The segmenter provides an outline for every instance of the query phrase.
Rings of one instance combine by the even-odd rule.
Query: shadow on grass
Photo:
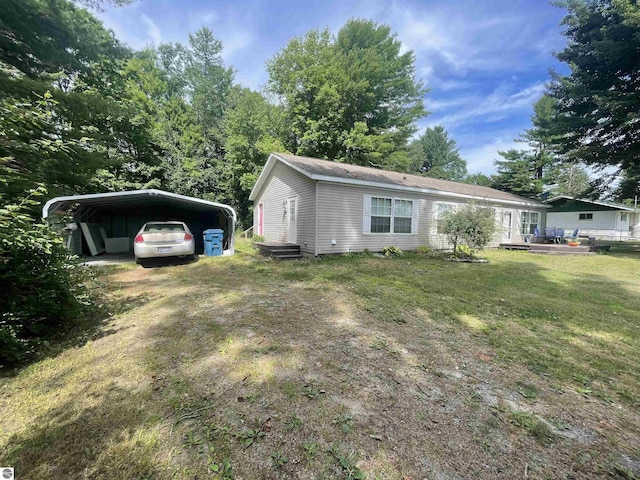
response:
[[[412,477],[431,473],[413,466],[416,458],[438,457],[435,447],[425,453],[429,438],[413,443],[409,424],[430,428],[453,417],[448,413],[435,422],[412,411],[395,410],[395,399],[408,389],[397,371],[397,364],[411,369],[429,362],[454,365],[470,359],[469,342],[493,353],[501,363],[522,365],[555,381],[592,385],[595,380],[607,385],[631,406],[637,401],[639,334],[637,329],[640,300],[626,280],[598,274],[583,275],[566,263],[555,272],[553,264],[534,261],[517,252],[485,265],[451,263],[409,255],[399,259],[337,258],[316,262],[283,263],[250,256],[224,261],[210,258],[182,269],[171,269],[173,284],[165,278],[146,278],[145,287],[163,285],[168,289],[162,298],[134,295],[121,314],[154,300],[152,313],[162,316],[144,331],[150,342],[143,352],[150,384],[137,389],[114,386],[99,394],[92,406],[79,411],[73,398],[29,422],[32,427],[8,440],[1,462],[21,466],[31,478],[47,478],[59,471],[70,477],[131,478],[170,477],[153,462],[160,420],[167,417],[174,423],[199,408],[196,399],[205,396],[219,405],[217,421],[240,429],[246,420],[273,410],[282,418],[301,409],[300,417],[316,415],[320,422],[304,432],[311,436],[330,429],[341,402],[363,402],[371,412],[373,433],[389,419],[402,451],[389,450],[392,463],[407,464]],[[442,461],[452,473],[465,471],[470,478],[487,478],[486,465],[504,468],[502,478],[515,478],[523,463],[482,451],[480,447],[464,444],[465,453]],[[274,420],[274,432],[262,441],[272,449],[281,448],[292,457],[297,445],[277,444],[276,437],[292,434]],[[428,380],[439,389],[438,402],[446,405],[447,379],[434,374]],[[545,447],[534,446],[548,456],[551,469],[562,466],[564,459]],[[255,452],[252,464],[243,465],[245,475],[261,475],[255,465],[265,465]],[[267,396],[274,407],[250,399],[254,393]],[[333,382],[334,391],[314,394],[323,384]],[[376,449],[361,441],[358,448],[369,455]],[[308,386],[299,371],[316,379],[317,384]],[[233,453],[246,460],[247,450],[239,447]],[[252,449],[267,458],[270,453],[258,445]],[[187,296],[175,292],[184,285],[191,286]],[[346,445],[359,441],[353,436],[339,439]],[[346,312],[340,302],[340,294],[350,303]],[[390,349],[406,349],[410,355],[401,356]],[[447,424],[442,438],[457,428]],[[319,398],[304,397],[303,388]],[[293,360],[300,366],[281,367]],[[322,478],[339,478],[334,471]],[[362,337],[370,338],[371,344],[361,344]],[[195,416],[194,426],[205,421]],[[406,415],[404,426],[397,415]],[[456,341],[466,335],[467,344]]]
[[[101,299],[101,304],[90,310],[87,316],[73,320],[62,326],[51,334],[40,339],[40,344],[16,362],[0,366],[0,378],[13,377],[26,367],[36,362],[55,357],[69,349],[80,348],[90,341],[94,341],[107,336],[115,334],[128,328],[124,326],[115,327],[109,324],[114,316],[125,314],[130,311],[140,308],[156,298],[154,294],[143,293],[122,298],[105,297]],[[105,292],[109,291],[111,287],[105,287]]]
[[[74,397],[31,421],[27,432],[14,435],[7,440],[5,449],[0,453],[3,464],[15,466],[17,475],[21,478],[155,478],[159,470],[152,454],[159,440],[158,433],[151,425],[145,427],[146,421],[159,413],[148,405],[143,406],[140,396],[131,394],[128,389],[112,386],[98,396],[93,395],[90,407],[79,410]],[[88,388],[77,390],[77,394],[81,399],[88,396]]]

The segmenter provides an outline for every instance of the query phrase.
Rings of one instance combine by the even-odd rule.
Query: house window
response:
[[[394,202],[394,233],[411,233],[412,213],[413,202],[409,200],[404,200],[396,199]]]
[[[620,214],[620,218],[621,222],[627,222],[627,213],[625,212],[623,212]]]
[[[579,220],[592,220],[593,218],[593,214],[591,213],[580,213],[579,216]]]
[[[371,233],[390,233],[391,229],[392,211],[392,203],[393,199],[389,198],[371,197]]]
[[[533,234],[537,228],[539,230],[539,212],[522,211],[520,216],[521,220],[520,230],[520,234],[525,235]]]
[[[408,234],[416,233],[417,221],[417,201],[383,197],[374,197],[364,196],[364,210],[363,233],[385,233]]]

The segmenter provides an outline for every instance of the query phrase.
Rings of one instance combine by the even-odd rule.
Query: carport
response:
[[[234,236],[236,217],[236,212],[231,206],[154,189],[58,197],[48,200],[43,209],[43,217],[51,220],[57,217],[63,219],[64,215],[71,214],[72,222],[66,224],[69,233],[68,246],[75,254],[93,255],[101,253],[120,253],[132,250],[133,238],[144,223],[151,221],[183,221],[188,225],[196,240],[196,253],[202,253],[204,247],[202,233],[205,229],[218,228],[224,230],[223,247],[226,254],[234,253]]]

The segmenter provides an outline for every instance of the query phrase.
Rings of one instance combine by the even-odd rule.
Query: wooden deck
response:
[[[566,244],[523,243],[501,243],[499,247],[504,249],[513,250],[525,250],[535,254],[569,255],[587,255],[594,254],[599,251],[609,251],[609,246],[590,245],[570,246]]]

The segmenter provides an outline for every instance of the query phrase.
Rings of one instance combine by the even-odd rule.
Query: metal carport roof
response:
[[[237,218],[236,212],[231,206],[215,202],[195,198],[155,189],[148,189],[144,190],[135,190],[131,191],[56,197],[46,202],[43,208],[43,219],[58,211],[66,211],[74,205],[79,205],[79,208],[88,207],[109,207],[132,208],[150,205],[173,205],[185,207],[198,211],[210,211],[212,207],[224,211],[228,218],[232,218],[234,226]]]

